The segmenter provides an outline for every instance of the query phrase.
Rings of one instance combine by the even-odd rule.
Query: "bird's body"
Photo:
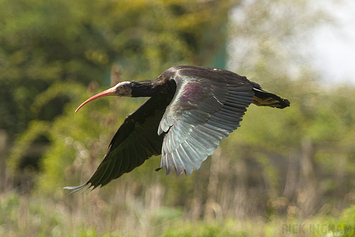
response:
[[[289,101],[262,90],[259,84],[250,81],[246,78],[225,70],[193,66],[178,66],[168,69],[155,80],[149,83],[129,82],[123,82],[89,99],[79,106],[77,110],[81,108],[84,104],[102,96],[111,95],[138,97],[152,97],[127,117],[112,139],[107,153],[93,176],[85,184],[78,186],[65,188],[76,191],[88,185],[94,188],[102,186],[141,165],[147,159],[153,155],[161,155],[161,168],[166,167],[167,175],[175,168],[177,176],[185,172],[188,176],[194,170],[198,169],[203,161],[214,152],[222,138],[226,137],[237,128],[248,106],[252,103],[261,106],[267,106],[281,108],[289,107]]]

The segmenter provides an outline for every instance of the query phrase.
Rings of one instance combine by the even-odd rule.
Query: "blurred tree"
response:
[[[92,81],[101,82],[114,61],[124,68],[124,74],[129,78],[137,78],[152,79],[169,67],[177,64],[186,63],[202,65],[210,64],[226,35],[225,24],[227,20],[229,10],[235,3],[231,1],[224,1],[220,3],[213,1],[204,2],[176,1],[118,1],[100,2],[91,0],[87,1],[77,1],[55,0],[50,3],[38,0],[28,1],[17,0],[13,1],[3,0],[1,4],[0,62],[0,78],[2,93],[1,105],[3,114],[0,121],[1,127],[6,129],[12,135],[23,132],[31,119],[50,120],[62,112],[63,105],[69,101],[65,96],[53,99],[52,106],[43,107],[43,113],[32,114],[30,108],[36,96],[44,91],[56,81],[75,81],[87,84]]]
[[[266,193],[265,198],[271,200],[268,208],[265,204],[262,208],[277,209],[278,197],[287,193],[288,202],[296,202],[305,216],[317,213],[327,200],[333,200],[336,207],[346,205],[343,199],[336,200],[327,195],[343,196],[352,191],[348,183],[342,183],[347,176],[349,182],[355,178],[345,170],[352,170],[353,166],[349,161],[354,155],[354,150],[347,145],[355,140],[348,135],[353,133],[352,117],[353,110],[349,106],[353,103],[354,97],[351,93],[354,89],[337,87],[333,89],[323,87],[322,82],[312,69],[309,58],[313,55],[307,55],[305,45],[312,34],[310,30],[316,25],[324,21],[332,22],[330,18],[323,12],[316,10],[310,1],[271,1],[259,0],[246,3],[234,11],[233,42],[229,45],[231,58],[228,67],[247,75],[250,79],[258,82],[270,91],[275,90],[284,95],[291,101],[291,107],[283,111],[266,112],[266,109],[250,107],[238,132],[231,134],[230,139],[226,141],[223,148],[230,152],[234,143],[241,144],[248,148],[250,154],[242,157],[255,166],[259,166],[261,173],[253,178],[261,178],[265,183],[258,181],[260,190],[265,189]],[[253,195],[250,183],[243,200],[239,200],[240,203],[248,203],[249,207],[242,205],[244,209],[252,210],[259,202],[254,202],[249,198]],[[292,185],[287,184],[287,177],[293,177],[297,183]],[[252,176],[252,171],[259,168],[248,166],[247,171]],[[242,187],[246,182],[237,183],[235,188]],[[265,194],[259,190],[258,196]],[[248,177],[249,183],[253,177]],[[292,190],[285,190],[292,186]]]
[[[216,1],[201,2],[181,1],[163,1],[159,0],[149,1],[77,1],[57,0],[49,2],[39,0],[27,1],[19,0],[13,1],[5,0],[1,2],[0,17],[0,24],[2,28],[0,35],[0,112],[0,128],[6,129],[12,141],[15,134],[23,134],[18,140],[11,161],[13,167],[23,164],[21,168],[26,168],[27,163],[37,162],[41,154],[32,154],[28,149],[31,144],[40,142],[44,145],[53,144],[55,137],[49,133],[56,117],[64,113],[67,102],[78,102],[87,95],[82,89],[92,81],[107,86],[109,82],[109,71],[113,63],[120,65],[123,78],[139,80],[154,79],[162,72],[173,65],[186,64],[211,65],[226,37],[226,24],[228,17],[228,12],[236,3],[228,0],[220,3]]]

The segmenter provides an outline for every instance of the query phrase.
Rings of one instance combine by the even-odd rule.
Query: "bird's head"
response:
[[[83,106],[89,102],[101,97],[108,96],[115,96],[113,95],[120,96],[124,96],[131,97],[132,95],[132,82],[126,81],[119,83],[113,87],[95,95],[88,99],[79,106],[75,111],[76,112]]]
[[[109,94],[109,95],[113,95],[122,96],[131,97],[132,91],[132,82],[126,81],[119,83],[110,89],[107,90],[113,90],[113,94]]]

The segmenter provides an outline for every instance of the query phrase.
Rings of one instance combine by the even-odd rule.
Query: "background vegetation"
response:
[[[299,236],[353,236],[355,229],[354,209],[355,155],[354,143],[355,137],[355,87],[342,85],[326,88],[307,60],[304,45],[311,30],[319,23],[332,21],[327,15],[316,10],[310,1],[299,0],[287,1],[272,0],[240,1],[136,0],[132,1],[58,0],[0,0],[0,236]],[[250,106],[239,129],[224,140],[214,154],[204,162],[201,168],[188,177],[165,176],[165,171],[155,172],[160,162],[159,156],[149,159],[144,165],[101,189],[85,194],[69,195],[62,187],[82,183],[88,179],[103,157],[112,136],[125,117],[142,103],[144,99],[111,98],[99,100],[74,115],[74,110],[83,100],[121,80],[152,80],[169,67],[182,64],[200,65],[231,69],[258,82],[266,89],[289,99],[292,107],[282,110]]]

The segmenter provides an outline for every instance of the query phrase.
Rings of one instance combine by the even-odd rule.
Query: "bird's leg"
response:
[[[257,105],[258,106],[275,106],[278,102],[278,101],[271,97],[264,99],[259,98],[255,96],[253,97],[254,99],[253,103]]]

